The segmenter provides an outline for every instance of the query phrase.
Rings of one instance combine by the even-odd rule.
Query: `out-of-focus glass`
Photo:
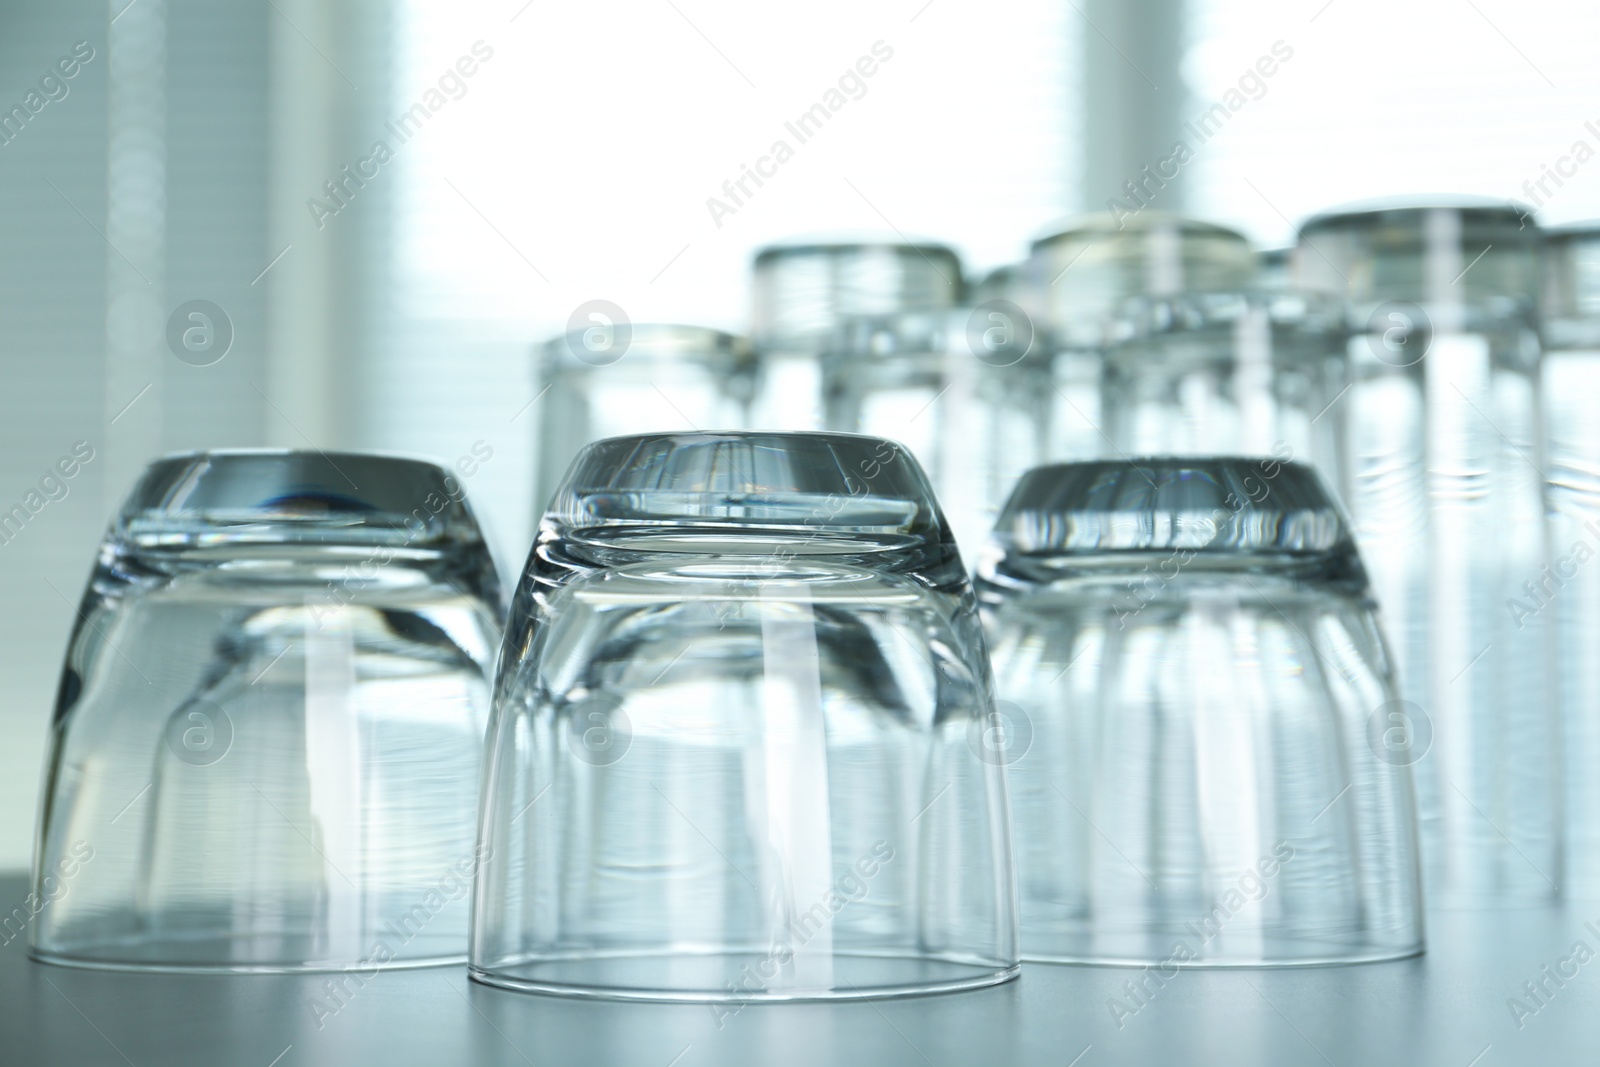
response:
[[[1032,317],[1037,310],[1033,303],[1029,272],[1026,263],[1020,263],[1001,266],[990,271],[981,281],[970,287],[969,303],[975,306],[994,300],[1003,300],[1018,304]]]
[[[165,458],[150,465],[114,519],[100,550],[70,643],[54,717],[39,828],[34,890],[51,902],[32,925],[34,956],[52,962],[127,969],[275,971],[458,962],[466,953],[469,886],[478,860],[473,829],[492,662],[503,610],[494,569],[457,477],[430,463],[358,453],[205,452]]]
[[[595,439],[644,432],[687,432],[742,429],[748,424],[754,375],[746,339],[700,326],[643,323],[599,325],[569,332],[546,343],[540,353],[542,392],[536,431],[538,437],[536,507],[542,511],[580,449]]]
[[[1553,615],[1556,625],[1565,764],[1565,875],[1561,887],[1570,898],[1600,897],[1600,732],[1600,567],[1589,562],[1600,553],[1600,417],[1595,398],[1600,395],[1600,224],[1591,223],[1545,232],[1543,396],[1545,416],[1547,479],[1552,538],[1550,567],[1525,585],[1519,611]]]
[[[1158,965],[1289,965],[1386,959],[1419,953],[1423,946],[1417,831],[1409,762],[1413,755],[1372,597],[1346,522],[1310,467],[1269,458],[1162,459],[1053,465],[1026,474],[1008,502],[978,572],[979,595],[992,647],[1012,798],[1024,959]]]
[[[1535,322],[1539,234],[1521,213],[1499,202],[1358,208],[1324,214],[1303,225],[1294,265],[1303,285],[1349,294],[1356,328],[1349,343],[1352,386],[1346,397],[1350,488],[1346,498],[1399,663],[1402,695],[1431,726],[1433,745],[1417,766],[1429,892],[1442,902],[1465,904],[1550,898],[1561,881],[1561,770],[1551,612],[1527,611],[1528,583],[1541,583],[1548,562],[1540,413],[1540,345]]]
[[[1023,471],[1043,461],[1051,406],[1049,364],[1033,333],[1031,319],[1011,301],[940,313],[912,313],[847,320],[823,357],[827,429],[885,437],[906,444],[928,473],[960,546],[970,559],[976,556],[1006,494]]]
[[[936,312],[954,307],[961,299],[963,288],[961,261],[951,249],[934,243],[905,243],[891,237],[781,244],[765,248],[754,259],[752,283],[752,341],[759,364],[751,427],[769,430],[820,430],[825,428],[821,359],[844,319],[907,312]]]
[[[1279,248],[1260,251],[1257,256],[1257,269],[1255,279],[1255,288],[1272,291],[1292,288],[1292,274],[1291,265],[1293,248]]]
[[[1168,296],[1183,292],[1236,291],[1250,287],[1256,267],[1255,255],[1244,235],[1224,227],[1153,211],[1134,214],[1099,213],[1080,217],[1034,242],[1028,263],[1028,293],[1053,356],[1054,376],[1052,429],[1048,457],[1074,461],[1112,454],[1105,436],[1101,409],[1103,352],[1119,310],[1129,298],[1142,295]]]
[[[1003,769],[981,741],[993,709],[989,669],[969,580],[925,477],[911,455],[887,440],[844,435],[747,433],[727,435],[658,435],[598,441],[581,452],[544,521],[512,607],[490,727],[471,956],[473,977],[511,989],[643,999],[757,1000],[888,995],[989,985],[1016,975],[1014,893]]]
[[[1344,301],[1324,294],[1280,290],[1132,298],[1122,309],[1106,354],[1103,387],[1106,432],[1119,455],[1285,455],[1313,464],[1338,494],[1347,490],[1344,468],[1344,405],[1338,402],[1348,383],[1346,343],[1349,331]]]

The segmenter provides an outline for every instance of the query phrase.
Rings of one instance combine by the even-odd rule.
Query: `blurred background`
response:
[[[1238,228],[1264,250],[1292,245],[1297,221],[1326,206],[1377,195],[1463,193],[1537,205],[1544,224],[1599,217],[1600,69],[1592,60],[1600,7],[1504,0],[905,0],[772,6],[693,0],[562,6],[543,0],[427,4],[414,0],[59,0],[3,7],[0,32],[0,513],[22,503],[62,456],[93,457],[0,545],[0,815],[0,869],[27,865],[40,765],[63,650],[92,556],[109,515],[150,457],[168,451],[238,445],[393,450],[453,462],[490,453],[466,482],[505,575],[515,573],[535,527],[536,348],[590,300],[612,301],[634,322],[678,321],[744,331],[754,251],[777,239],[829,230],[943,241],[962,256],[969,283],[1021,257],[1055,219],[1105,208],[1183,136],[1193,153],[1149,204]],[[786,128],[834,90],[847,94],[825,125],[800,143]],[[762,183],[726,192],[782,138],[794,148]],[[212,331],[203,360],[174,342],[200,306]],[[868,56],[874,73],[840,82]]]

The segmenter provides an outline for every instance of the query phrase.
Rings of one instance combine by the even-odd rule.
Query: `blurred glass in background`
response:
[[[539,483],[533,499],[540,515],[580,449],[593,440],[648,430],[671,431],[687,425],[696,430],[733,430],[747,427],[754,380],[748,345],[743,338],[704,327],[627,322],[616,307],[581,308],[574,319],[587,323],[546,343],[538,352],[540,385],[535,426]]]
[[[1600,777],[1594,770],[1600,763],[1600,654],[1600,569],[1588,564],[1600,550],[1600,416],[1595,402],[1600,393],[1600,227],[1588,223],[1546,232],[1543,277],[1543,376],[1551,562],[1539,575],[1528,577],[1511,607],[1519,617],[1549,616],[1558,632],[1557,659],[1564,733],[1561,740],[1567,854],[1563,890],[1574,898],[1600,896]]]
[[[754,425],[772,429],[815,430],[826,428],[830,418],[823,409],[822,355],[838,345],[842,324],[859,316],[882,316],[905,312],[927,314],[930,322],[961,299],[963,283],[961,261],[951,249],[932,243],[910,244],[881,239],[876,241],[805,242],[765,248],[756,256],[752,268],[751,328],[758,362],[757,397],[753,412]]]
[[[1433,752],[1417,757],[1431,894],[1455,902],[1553,896],[1561,879],[1561,759],[1552,613],[1517,612],[1526,582],[1540,580],[1547,564],[1538,322],[1539,233],[1503,202],[1440,202],[1435,206],[1380,206],[1332,211],[1303,225],[1295,265],[1305,285],[1350,295],[1356,331],[1349,344],[1353,383],[1348,394],[1350,505],[1359,544],[1397,648],[1407,730],[1431,729]]]
[[[823,357],[823,388],[826,429],[888,437],[907,445],[927,470],[966,560],[974,559],[1000,506],[1019,474],[1044,458],[1049,425],[1050,380],[1028,317],[1013,304],[997,300],[958,310],[854,318],[841,324]]]
[[[1220,226],[1154,211],[1136,214],[1102,213],[1081,218],[1034,242],[1027,264],[1026,304],[1041,315],[1054,379],[1048,458],[1066,460],[1116,455],[1123,446],[1106,433],[1105,358],[1119,313],[1128,299],[1141,295],[1168,296],[1180,293],[1236,290],[1248,285],[1255,258],[1245,236]]]
[[[1343,455],[1345,408],[1337,404],[1347,386],[1345,305],[1342,300],[1322,294],[1280,290],[1181,294],[1134,299],[1123,306],[1105,357],[1103,399],[1108,438],[1117,453],[1129,456],[1164,455],[1193,456],[1225,455],[1290,457],[1316,467],[1335,494],[1346,490]]]

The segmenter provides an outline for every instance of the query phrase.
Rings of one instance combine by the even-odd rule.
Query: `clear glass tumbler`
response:
[[[1182,965],[1299,965],[1385,959],[1416,954],[1424,948],[1417,831],[1409,763],[1414,754],[1375,609],[1352,538],[1340,511],[1310,467],[1269,458],[1163,458],[1053,465],[1026,474],[1007,503],[979,572],[978,589],[996,670],[1001,760],[1008,764],[1017,855],[1023,957],[1034,960],[1150,965],[1165,974]]]
[[[908,243],[892,237],[858,237],[779,244],[762,249],[754,260],[752,282],[752,341],[758,361],[758,376],[750,427],[767,430],[821,430],[825,428],[821,359],[843,320],[853,317],[890,315],[899,312],[936,312],[954,307],[962,297],[963,279],[961,262],[953,250],[935,243]]]
[[[1143,211],[1128,217],[1099,212],[1078,218],[1034,242],[1028,262],[1027,308],[1040,318],[1040,329],[1053,358],[1054,378],[1050,460],[1079,460],[1113,455],[1102,422],[1102,370],[1104,354],[1118,312],[1129,298],[1143,295],[1168,296],[1184,292],[1237,291],[1250,286],[1256,269],[1255,254],[1244,235],[1221,226],[1154,211]]]
[[[492,662],[503,610],[493,564],[457,480],[432,463],[373,455],[278,451],[181,454],[150,465],[107,532],[82,602],[63,671],[44,782],[35,876],[37,891],[61,890],[33,924],[33,955],[54,963],[144,970],[271,971],[375,968],[461,961],[466,951],[469,885],[478,860],[473,829]]]
[[[1031,321],[1014,306],[995,305],[937,313],[909,313],[846,320],[824,356],[824,389],[827,429],[889,438],[907,445],[928,473],[964,555],[974,559],[1012,485],[1024,471],[1044,460],[1051,403],[1049,365],[1033,335]]]
[[[845,434],[649,435],[596,442],[580,454],[544,520],[512,608],[490,726],[471,955],[473,978],[510,989],[622,998],[723,1001],[727,1013],[746,1001],[892,995],[985,986],[1017,975],[1014,899],[1004,773],[981,740],[992,709],[990,674],[970,583],[923,473],[910,455],[889,441]]]
[[[1355,327],[1349,342],[1352,387],[1345,396],[1350,488],[1345,498],[1396,652],[1403,696],[1430,725],[1434,749],[1417,766],[1429,894],[1439,904],[1470,906],[1550,899],[1561,882],[1561,757],[1552,612],[1528,611],[1529,584],[1543,582],[1548,558],[1540,400],[1541,351],[1536,322],[1540,235],[1521,213],[1501,202],[1465,202],[1449,205],[1354,208],[1318,216],[1303,225],[1294,263],[1305,286],[1349,294]]]
[[[1312,464],[1341,497],[1348,490],[1344,473],[1344,405],[1338,403],[1348,385],[1347,316],[1344,301],[1326,294],[1282,290],[1204,293],[1132,298],[1120,310],[1106,354],[1102,392],[1105,429],[1117,455],[1285,455]]]
[[[545,343],[540,352],[542,390],[536,426],[538,482],[534,505],[542,511],[580,449],[592,440],[632,433],[667,431],[684,432],[746,428],[753,384],[749,345],[744,338],[701,326],[641,323],[574,330]]]
[[[1589,223],[1544,232],[1543,393],[1552,545],[1549,569],[1530,579],[1517,608],[1519,615],[1552,615],[1557,632],[1565,764],[1565,877],[1561,884],[1568,898],[1600,898],[1600,777],[1594,770],[1600,763],[1600,647],[1600,566],[1588,565],[1600,551],[1600,422],[1593,399],[1600,394],[1600,225]]]

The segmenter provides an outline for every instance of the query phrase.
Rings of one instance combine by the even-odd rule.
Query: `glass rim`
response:
[[[1529,214],[1510,201],[1475,197],[1439,196],[1389,198],[1329,209],[1301,221],[1296,228],[1296,271],[1302,286],[1346,293],[1356,305],[1402,302],[1456,308],[1511,300],[1532,306],[1537,302],[1539,262],[1543,233]]]
[[[1043,465],[1023,473],[1001,511],[990,538],[1003,555],[1046,556],[1109,556],[1178,551],[1211,556],[1268,556],[1319,557],[1356,552],[1348,519],[1311,466],[1275,456],[1151,457]]]
[[[1361,199],[1321,209],[1303,219],[1295,229],[1300,232],[1347,220],[1387,217],[1397,219],[1408,216],[1423,216],[1432,211],[1441,210],[1486,217],[1497,215],[1518,219],[1523,215],[1509,199],[1466,194],[1441,193],[1432,195],[1400,195]]]
[[[1234,239],[1243,247],[1249,247],[1248,238],[1238,229],[1208,220],[1171,212],[1145,209],[1124,219],[1111,212],[1089,212],[1065,217],[1039,228],[1028,244],[1033,253],[1046,252],[1059,243],[1075,241],[1084,242],[1120,237],[1132,238],[1163,230],[1175,230],[1185,235]]]
[[[840,257],[888,252],[897,255],[924,257],[937,256],[959,265],[960,257],[953,247],[935,239],[905,239],[890,235],[863,234],[856,237],[844,235],[819,235],[813,238],[798,237],[789,242],[772,242],[757,250],[752,261],[756,269],[778,261],[809,256],[831,256]]]
[[[1011,962],[986,962],[980,966],[990,969],[944,978],[882,986],[839,987],[791,992],[782,990],[732,989],[660,988],[522,979],[500,966],[469,962],[470,979],[493,988],[574,999],[656,1003],[733,1004],[758,1003],[819,1003],[898,999],[980,989],[1003,984],[1020,978],[1022,959]],[[931,950],[924,959],[930,963],[950,963]]]
[[[561,373],[590,372],[619,363],[698,363],[729,372],[749,356],[750,342],[745,335],[697,324],[665,322],[626,323],[626,342],[607,348],[599,358],[581,353],[589,351],[582,340],[588,331],[581,329],[566,330],[537,345],[537,350],[545,366]]]

